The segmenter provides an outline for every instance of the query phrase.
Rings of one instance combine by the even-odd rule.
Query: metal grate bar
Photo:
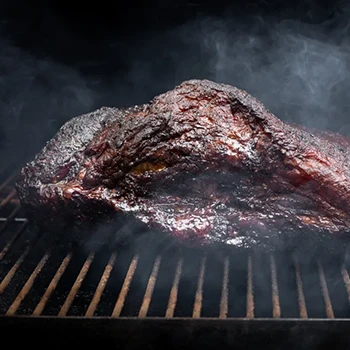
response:
[[[349,302],[350,304],[350,279],[349,274],[345,265],[343,265],[342,268],[342,275],[343,279],[346,289],[348,297]]]
[[[165,317],[167,318],[171,318],[173,317],[176,306],[178,293],[178,289],[182,271],[183,262],[183,258],[181,257],[180,257],[177,264],[174,278],[169,298],[169,300],[167,308]]]
[[[135,255],[131,262],[128,270],[122,287],[118,298],[113,311],[112,313],[112,317],[119,317],[124,306],[125,300],[129,290],[132,279],[136,270],[139,258],[139,255]]]
[[[0,294],[2,294],[11,281],[14,276],[25,258],[28,254],[31,248],[32,247],[28,246],[17,260],[16,262],[9,271],[1,282],[0,285]]]
[[[29,220],[26,218],[14,218],[14,220],[12,221],[17,222],[26,222]],[[0,217],[0,222],[4,222],[8,221],[11,216],[11,213],[9,217]],[[19,205],[17,211],[21,208],[20,207]]]
[[[138,317],[146,317],[147,315],[153,292],[156,281],[160,266],[161,262],[161,256],[157,256],[156,260],[155,261],[151,275],[149,279],[145,294],[143,300],[139,313]]]
[[[18,172],[14,172],[0,184],[0,210],[4,213],[0,219],[0,233],[6,233],[6,240],[0,254],[0,260],[5,268],[5,277],[0,280],[0,295],[17,280],[16,273],[22,272],[22,268],[31,257],[35,255],[35,262],[41,259],[34,269],[30,269],[22,281],[18,295],[12,295],[6,315],[11,316],[21,313],[31,294],[39,285],[39,281],[44,273],[44,267],[50,264],[52,248],[44,254],[40,249],[39,253],[33,248],[42,236],[41,232],[26,246],[9,261],[7,260],[22,234],[28,226],[28,219],[16,217],[21,208],[16,195],[16,191],[12,184]],[[79,265],[80,270],[71,287],[62,305],[58,298],[60,308],[58,316],[67,316],[73,304],[77,304],[77,309],[82,308],[81,315],[88,317],[93,317],[98,309],[104,294],[108,289],[112,274],[117,265],[117,252],[113,251],[108,262],[93,288],[94,293],[86,311],[84,301],[81,306],[76,298],[85,284],[91,265],[96,263],[95,252],[91,252],[84,262],[83,266]],[[284,289],[279,283],[281,278],[277,256],[266,254],[270,265],[266,271],[262,271],[260,277],[271,286],[272,318],[280,318],[282,314],[282,306],[280,298]],[[55,292],[61,279],[72,260],[73,253],[66,250],[64,259],[56,262],[60,265],[57,270],[52,271],[53,276],[51,281],[47,281],[47,288],[40,291],[42,296],[39,302],[34,304],[33,316],[41,316],[50,298],[56,299]],[[165,256],[158,255],[154,261],[140,308],[137,317],[147,317],[155,300],[155,291],[158,287],[157,282],[163,272],[161,266],[165,261]],[[207,291],[205,282],[209,261],[207,255],[202,255],[194,282],[196,288],[193,305],[188,305],[192,310],[192,318],[202,318],[203,301]],[[132,281],[139,263],[139,255],[135,252],[128,267],[123,283],[113,309],[112,317],[118,317],[122,314],[126,299],[132,298],[133,286]],[[248,257],[247,266],[247,275],[243,276],[247,283],[245,312],[248,319],[256,318],[258,297],[258,285],[254,286],[254,270],[256,261],[252,252]],[[321,289],[323,301],[319,308],[325,308],[327,318],[333,319],[336,306],[341,303],[331,299],[326,277],[326,270],[321,259],[316,259],[316,277],[316,286]],[[177,256],[178,260],[171,263],[177,263],[174,275],[170,275],[169,286],[171,288],[165,312],[165,317],[170,318],[174,317],[179,295],[179,287],[184,265],[184,260],[182,256]],[[224,256],[221,267],[223,272],[219,310],[216,311],[220,320],[228,317],[230,293],[230,268],[233,268],[230,256]],[[297,256],[293,255],[293,260],[296,285],[292,285],[293,293],[297,293],[300,318],[308,319],[308,314],[305,295],[307,285],[303,285],[303,260],[298,261]],[[345,264],[341,268],[342,279],[341,283],[344,283],[350,305],[350,276]],[[14,230],[7,239],[6,226]],[[78,264],[83,263],[79,258]]]
[[[195,318],[199,318],[201,313],[202,306],[203,292],[203,287],[204,279],[206,264],[206,256],[204,256],[201,261],[199,274],[198,279],[197,287],[194,304],[192,317]]]
[[[0,192],[16,177],[18,173],[17,171],[13,173],[0,185]]]
[[[4,258],[7,253],[20,236],[27,226],[27,222],[28,221],[22,223],[22,224],[15,234],[11,238],[7,243],[0,253],[0,261]]]
[[[33,313],[33,316],[40,316],[42,313],[49,299],[56,288],[60,279],[64,273],[72,257],[72,253],[68,253],[62,262],[56,273],[50,283],[41,299],[37,305]]]
[[[326,314],[328,318],[334,318],[334,314],[330,298],[328,289],[325,275],[324,270],[320,261],[320,260],[317,259],[317,264],[319,272],[319,274],[321,289],[325,305],[326,310]]]
[[[91,317],[93,316],[100,301],[104,290],[109,278],[115,263],[116,257],[116,252],[113,252],[105,269],[102,275],[99,283],[96,289],[95,293],[91,302],[85,314],[86,317]]]
[[[25,249],[23,252],[3,279],[0,284],[0,295],[2,294],[9,284],[21,265],[33,246],[34,245],[39,241],[42,236],[42,233],[39,233],[36,238],[30,242],[30,243]]]
[[[248,257],[247,278],[247,294],[246,313],[246,317],[249,318],[254,318],[254,301],[253,280],[253,264],[252,257],[250,256]]]
[[[1,209],[9,202],[14,198],[16,194],[16,190],[14,189],[12,189],[8,195],[0,202],[0,209]]]
[[[228,310],[228,296],[229,290],[228,292],[229,274],[229,258],[225,257],[223,269],[223,276],[222,291],[221,296],[220,307],[219,318],[227,318]]]
[[[65,301],[58,315],[59,316],[66,316],[69,310],[69,309],[73,302],[88,271],[93,261],[95,254],[96,253],[90,253],[86,260],[77,277]]]
[[[20,305],[32,287],[36,279],[47,262],[50,256],[50,252],[46,252],[30,276],[25,284],[12,304],[9,308],[6,314],[7,316],[11,316],[15,314],[17,311]]]
[[[293,256],[293,260],[295,269],[295,275],[297,288],[298,300],[300,317],[303,318],[308,318],[307,310],[306,306],[305,297],[303,290],[303,284],[301,276],[301,271],[300,266],[298,260],[296,256]]]
[[[0,233],[2,233],[9,223],[10,222],[14,219],[15,215],[17,214],[20,209],[20,205],[18,204],[12,211],[8,217],[4,220],[3,219],[3,223],[0,229]]]
[[[272,295],[273,314],[273,318],[280,318],[281,316],[281,310],[279,296],[277,270],[275,258],[272,254],[270,257],[271,275]]]

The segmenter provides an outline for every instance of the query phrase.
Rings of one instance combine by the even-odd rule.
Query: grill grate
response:
[[[155,232],[136,234],[128,239],[117,230],[109,228],[92,238],[79,241],[67,233],[58,238],[39,230],[25,218],[13,186],[16,174],[6,169],[1,169],[0,177],[0,314],[9,316],[20,315],[47,316],[83,316],[135,317],[142,318],[155,316],[169,319],[178,317],[199,318],[282,318],[349,318],[350,284],[346,247],[340,247],[338,253],[307,254],[297,251],[266,253],[254,251],[238,251],[221,249],[198,249],[182,246]]]

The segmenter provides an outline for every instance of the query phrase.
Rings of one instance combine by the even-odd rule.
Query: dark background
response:
[[[34,155],[67,119],[103,106],[125,106],[144,103],[186,79],[204,78],[226,83],[245,89],[258,98],[281,119],[349,134],[350,88],[350,43],[349,39],[350,11],[346,1],[250,1],[180,1],[110,2],[104,1],[84,2],[25,1],[2,1],[0,9],[0,155],[4,163],[14,159],[18,164]]]

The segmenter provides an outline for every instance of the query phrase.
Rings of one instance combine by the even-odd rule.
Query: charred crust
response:
[[[266,109],[264,105],[246,92],[238,88],[205,80],[188,80],[169,91],[156,97],[147,104],[123,109],[103,107],[95,111],[72,119],[64,124],[38,155],[21,170],[16,186],[22,204],[29,216],[39,224],[58,227],[72,223],[80,224],[111,220],[116,212],[130,215],[148,225],[168,232],[181,239],[197,240],[201,242],[223,242],[229,244],[258,241],[262,236],[279,235],[282,230],[291,233],[303,230],[334,233],[347,232],[350,222],[349,213],[349,140],[328,132],[317,133],[301,127],[284,123]]]

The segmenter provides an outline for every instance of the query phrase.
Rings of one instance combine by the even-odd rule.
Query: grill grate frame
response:
[[[47,232],[40,231],[25,218],[13,186],[17,173],[5,167],[0,172],[0,315],[11,316],[31,316],[42,317],[53,316],[61,318],[77,317],[142,318],[160,317],[166,319],[178,318],[257,319],[347,319],[350,315],[350,282],[346,249],[336,256],[318,256],[306,257],[298,252],[276,253],[265,253],[250,251],[239,252],[224,250],[209,251],[181,246],[165,237],[160,239],[158,233],[151,232],[136,238],[136,245],[118,241],[118,232],[113,231],[101,242],[88,240],[81,243],[66,235],[55,237]],[[337,277],[327,270],[327,258],[336,261]]]

